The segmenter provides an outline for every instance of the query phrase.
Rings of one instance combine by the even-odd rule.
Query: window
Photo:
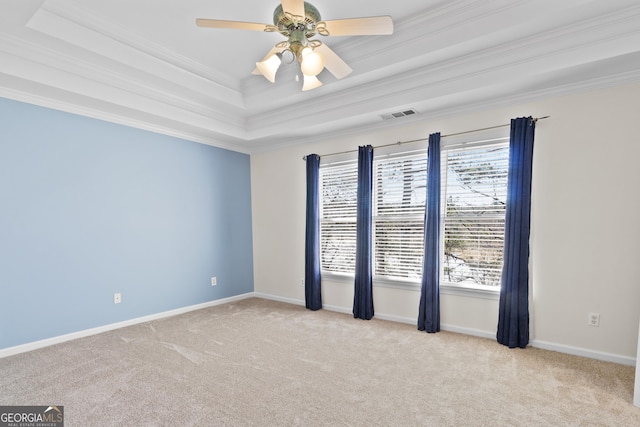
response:
[[[355,270],[357,187],[357,161],[351,161],[320,167],[320,180],[321,202],[320,214],[321,254],[321,265],[322,270],[334,273],[344,273],[353,274]]]
[[[495,289],[500,283],[503,253],[508,162],[508,137],[488,141],[444,145],[442,153],[442,203],[441,282],[447,284],[485,289]],[[424,214],[426,198],[427,160],[425,150],[376,156],[374,160],[373,219],[373,269],[375,278],[417,282],[421,279],[424,244]],[[355,269],[357,190],[357,161],[349,161],[320,166],[321,205],[321,257],[322,271],[330,273],[353,274]]]
[[[426,152],[422,150],[418,152],[382,156],[374,161],[374,202],[373,206],[374,276],[385,278],[419,280],[421,276],[424,238],[424,211],[426,196]],[[321,265],[324,272],[353,274],[355,266],[357,190],[357,161],[348,161],[320,167],[321,205]]]
[[[426,174],[427,160],[425,151],[415,153],[405,153],[400,155],[386,156],[374,161],[374,204],[373,208],[374,244],[374,275],[391,278],[420,280],[422,273],[422,262],[424,249],[424,215],[426,196]]]
[[[444,212],[442,217],[444,229],[444,255],[442,259],[441,281],[472,287],[499,286],[502,271],[509,147],[508,141],[500,140],[487,145],[471,147],[445,147],[442,153],[442,197]]]

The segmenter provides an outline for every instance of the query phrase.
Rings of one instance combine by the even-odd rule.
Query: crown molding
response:
[[[86,68],[86,64],[89,60],[99,65],[100,75],[113,76],[114,80],[121,78],[115,70],[122,69],[124,74],[132,76],[129,86],[146,85],[146,80],[153,81],[162,91],[173,87],[175,92],[187,92],[205,98],[208,103],[212,99],[220,100],[239,111],[244,110],[244,98],[239,91],[216,82],[204,74],[203,70],[194,70],[194,63],[185,60],[176,60],[180,56],[174,53],[172,59],[166,50],[148,41],[144,47],[142,42],[136,42],[136,36],[131,36],[133,40],[123,41],[130,35],[121,33],[113,38],[111,36],[115,29],[89,28],[86,23],[93,23],[92,19],[76,17],[70,18],[40,7],[27,24],[28,28],[73,46],[81,50],[74,56],[66,56],[69,71],[77,74],[74,68]],[[62,45],[60,51],[67,50]],[[82,25],[75,20],[83,21]],[[101,46],[97,51],[95,46]],[[135,75],[140,76],[136,80]]]
[[[531,34],[482,49],[470,50],[465,54],[449,57],[435,62],[428,52],[406,60],[404,66],[408,71],[398,72],[399,67],[387,71],[379,70],[380,78],[374,79],[373,74],[350,77],[352,81],[358,80],[359,84],[342,90],[339,96],[334,96],[330,89],[319,88],[314,98],[305,100],[305,109],[300,109],[295,102],[251,115],[247,121],[249,138],[275,136],[286,123],[295,123],[298,128],[308,128],[317,122],[326,127],[345,116],[354,117],[367,113],[375,114],[382,103],[388,111],[395,106],[412,104],[423,99],[441,96],[459,97],[461,90],[470,90],[501,82],[513,75],[522,75],[531,79],[532,85],[540,78],[547,78],[549,72],[565,68],[569,69],[584,62],[602,60],[610,56],[623,55],[635,51],[640,43],[640,35],[636,19],[640,14],[640,7],[630,6],[629,8],[585,19],[576,24]],[[379,49],[385,58],[387,51],[397,52],[405,40],[386,42],[380,37]],[[420,38],[414,38],[406,52],[417,52],[416,46],[425,44]],[[595,44],[604,45],[598,52],[601,57],[594,57],[592,51]],[[361,49],[359,41],[343,45],[350,49]],[[411,22],[418,23],[423,22],[416,18]],[[360,65],[355,61],[354,70]],[[367,58],[366,52],[359,57]]]
[[[181,129],[177,126],[166,126],[162,120],[146,120],[132,116],[132,111],[107,109],[101,106],[91,107],[88,102],[65,102],[63,96],[48,96],[38,93],[10,88],[4,85],[0,85],[0,97],[10,99],[60,111],[92,118],[174,137],[188,141],[246,154],[250,154],[251,150],[243,139],[232,140],[228,135],[204,135],[193,129]]]
[[[354,73],[341,81],[325,77],[326,71],[321,76],[321,80],[330,82],[306,97],[307,105],[322,94],[334,93],[348,86],[353,86],[386,80],[386,84],[393,84],[395,75],[399,72],[445,64],[461,66],[457,58],[463,58],[465,64],[470,64],[468,57],[491,63],[506,60],[499,55],[510,55],[524,43],[528,46],[530,56],[544,54],[557,48],[558,43],[566,44],[566,50],[572,45],[581,45],[586,36],[590,41],[618,36],[626,31],[637,31],[637,21],[640,17],[637,6],[632,4],[626,8],[594,17],[584,8],[584,19],[577,23],[564,25],[565,18],[560,26],[538,30],[534,27],[522,33],[519,24],[509,24],[516,29],[516,41],[513,32],[504,22],[513,14],[527,16],[535,14],[542,19],[546,13],[543,2],[515,2],[503,0],[489,3],[482,1],[456,1],[440,4],[435,8],[396,24],[394,37],[383,36],[351,38],[341,42],[331,43],[331,47],[354,69]],[[246,80],[247,107],[252,118],[274,110],[281,111],[275,115],[287,116],[286,108],[296,101],[296,90],[291,90],[281,83],[294,77],[281,69],[278,79],[278,97],[274,99],[273,94],[275,87],[258,79]],[[459,30],[471,24],[471,29]]]
[[[640,53],[640,4],[635,0],[612,0],[615,4],[593,0],[546,0],[514,2],[510,0],[464,0],[440,1],[397,23],[393,37],[383,36],[330,38],[328,43],[355,71],[340,81],[325,71],[319,77],[326,85],[311,92],[302,92],[294,80],[297,67],[282,67],[275,86],[259,76],[237,78],[214,70],[94,14],[79,0],[45,0],[22,28],[15,33],[0,32],[0,94],[20,100],[242,152],[252,152],[366,130],[397,126],[380,118],[381,113],[414,107],[421,113],[400,123],[467,111],[479,105],[499,105],[635,81],[639,73],[629,67]],[[517,23],[513,17],[527,17]]]
[[[148,39],[142,38],[136,34],[113,22],[103,19],[87,10],[82,3],[74,0],[45,0],[40,9],[34,16],[41,14],[50,14],[62,19],[65,27],[71,27],[71,24],[85,30],[98,34],[106,40],[114,41],[123,46],[145,54],[167,64],[188,72],[207,81],[226,91],[230,91],[227,96],[232,95],[241,98],[239,81],[235,78],[205,66],[193,60]],[[80,43],[83,39],[73,39],[73,37],[65,37],[65,39],[71,38],[71,43]],[[31,27],[33,23],[29,22],[27,26]],[[65,31],[61,27],[59,31]]]
[[[245,139],[244,118],[229,108],[214,108],[193,102],[184,96],[184,92],[171,93],[157,89],[157,86],[148,85],[143,81],[132,80],[128,76],[108,70],[48,48],[6,35],[0,35],[1,42],[0,55],[6,55],[3,73],[81,95],[110,103],[115,108],[132,108],[161,117],[165,120],[178,121],[189,125],[224,133],[232,137]]]
[[[432,109],[420,108],[418,114],[397,120],[383,120],[378,116],[372,115],[371,120],[359,126],[351,126],[347,129],[340,129],[333,131],[326,131],[305,137],[296,138],[286,141],[277,141],[265,146],[251,149],[251,154],[264,152],[326,141],[333,138],[353,136],[406,126],[412,123],[428,122],[430,120],[452,117],[493,108],[515,106],[525,103],[557,97],[581,93],[628,84],[640,83],[640,70],[624,72],[612,76],[596,77],[580,82],[570,82],[552,87],[535,88],[517,93],[507,94],[497,97],[493,95],[473,100],[468,100],[464,103],[456,103],[446,106],[440,105]]]

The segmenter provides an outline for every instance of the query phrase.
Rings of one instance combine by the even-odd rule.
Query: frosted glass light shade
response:
[[[302,91],[305,91],[313,89],[320,87],[323,83],[315,76],[303,75],[304,79]]]
[[[256,66],[259,72],[268,80],[273,83],[275,82],[275,76],[278,69],[281,64],[281,54],[274,54],[265,60],[260,62],[256,62]]]
[[[317,76],[323,69],[325,65],[325,61],[323,56],[309,48],[305,48],[302,52],[301,70],[304,75],[311,76]]]

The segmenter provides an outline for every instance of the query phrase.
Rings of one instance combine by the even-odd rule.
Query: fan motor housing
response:
[[[296,22],[289,16],[285,14],[282,5],[278,5],[274,11],[273,20],[275,26],[278,27],[278,30],[285,35],[288,35],[290,31],[300,24],[304,24],[307,30],[314,31],[316,22],[321,21],[321,17],[319,12],[315,6],[307,2],[304,2],[304,10],[305,12],[304,21],[300,23]],[[306,36],[312,36],[308,32]]]

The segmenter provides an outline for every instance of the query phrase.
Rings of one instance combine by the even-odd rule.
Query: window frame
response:
[[[442,147],[443,152],[454,147],[479,147],[496,144],[496,140],[502,143],[509,141],[509,128],[497,128],[475,132],[472,136],[464,134],[448,137],[446,141],[443,140]],[[439,286],[441,294],[447,294],[493,300],[499,300],[500,286],[488,286],[450,283],[443,280],[443,275],[441,270],[441,278]],[[421,278],[416,280],[381,276],[373,274],[373,286],[421,292]],[[404,154],[422,152],[426,155],[426,142],[413,148],[396,146],[376,149],[374,156],[374,164],[377,156],[400,156]],[[325,270],[321,263],[321,273],[323,277],[331,281],[353,283],[355,273],[336,272]],[[442,192],[441,201],[441,212],[443,220],[441,222],[441,236],[439,244],[439,252],[441,268],[443,268],[444,260],[444,209],[446,209],[446,193]],[[323,164],[321,158],[321,168],[353,161],[357,171],[357,161],[351,156],[343,155],[338,159],[332,159]],[[372,232],[374,238],[372,251],[375,259],[375,228]],[[376,189],[374,185],[374,204],[377,199]],[[446,180],[442,180],[442,186],[446,187]],[[374,181],[377,172],[374,167]],[[374,217],[376,211],[374,206]]]
[[[372,220],[373,252],[374,259],[373,266],[373,279],[380,281],[407,283],[419,283],[421,279],[421,273],[415,278],[399,276],[390,276],[379,274],[379,270],[384,269],[383,264],[379,262],[377,247],[379,242],[378,235],[378,227],[387,224],[395,224],[399,226],[405,221],[420,221],[421,234],[418,241],[414,238],[412,243],[408,243],[405,248],[394,248],[388,251],[390,259],[398,249],[407,249],[402,253],[405,257],[413,258],[413,263],[418,265],[421,270],[422,264],[422,255],[424,251],[424,216],[426,201],[426,183],[427,153],[425,148],[416,150],[396,151],[391,153],[374,155],[374,178]],[[399,162],[412,162],[411,181],[405,181],[407,169],[401,166],[403,188],[402,192],[403,204],[388,206],[397,214],[381,213],[381,201],[385,194],[394,195],[394,183],[391,183],[385,188],[389,193],[382,193],[381,185],[380,168]],[[415,203],[411,200],[405,206],[404,202],[406,195],[405,182],[410,182],[409,196],[417,202],[423,199],[422,203]],[[415,256],[411,256],[410,246],[419,246],[420,259],[415,260]],[[413,170],[414,161],[424,164],[424,168]],[[410,269],[408,265],[404,270],[408,273]],[[420,212],[415,212],[417,206]]]
[[[447,151],[476,149],[494,147],[505,147],[508,149],[509,141],[509,134],[495,133],[481,139],[467,140],[461,139],[450,141],[442,145],[441,174],[442,178],[441,187],[441,216],[440,233],[441,237],[440,242],[440,289],[446,288],[452,293],[458,293],[462,292],[473,295],[486,295],[499,296],[500,289],[500,285],[461,284],[444,280],[445,254],[444,246],[445,244],[445,232],[447,201],[447,163],[446,159]],[[507,152],[507,163],[506,167],[508,173],[508,151]]]
[[[336,160],[328,164],[322,164],[322,157],[321,160],[320,171],[319,175],[320,179],[319,185],[320,197],[320,242],[321,248],[320,252],[321,262],[321,274],[324,276],[334,276],[337,278],[343,278],[354,277],[354,272],[335,271],[324,270],[324,248],[327,243],[324,241],[325,234],[323,233],[324,225],[328,223],[331,224],[353,224],[354,233],[353,256],[354,271],[355,271],[355,242],[356,212],[354,207],[353,216],[348,216],[336,218],[328,218],[325,216],[324,193],[324,179],[326,175],[325,168],[329,167],[340,168],[345,168],[354,167],[356,176],[355,183],[357,185],[357,159],[348,158]],[[347,218],[352,218],[348,222]],[[355,191],[357,194],[357,187]]]

